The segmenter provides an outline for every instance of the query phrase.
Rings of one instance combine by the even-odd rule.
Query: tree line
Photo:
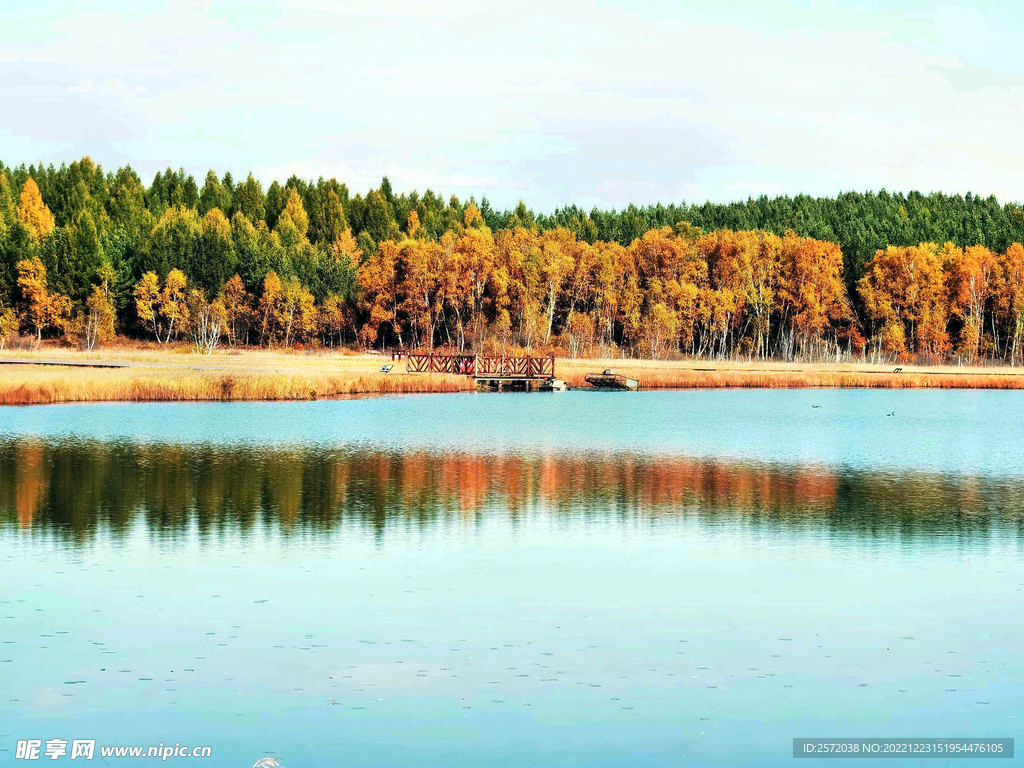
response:
[[[209,171],[201,188],[184,170],[158,173],[147,188],[129,166],[107,174],[88,158],[58,168],[0,166],[0,346],[18,334],[60,335],[89,349],[118,332],[164,343],[186,338],[208,352],[219,344],[437,347],[505,353],[556,348],[577,356],[746,356],[793,358],[851,357],[1000,358],[1014,364],[1020,359],[1024,321],[1024,210],[991,198],[851,193],[834,198],[764,198],[728,205],[628,207],[624,212],[563,208],[550,215],[534,214],[522,202],[512,211],[496,212],[487,202],[392,191],[387,179],[363,197],[336,180],[274,182],[265,192],[253,175],[241,182]]]

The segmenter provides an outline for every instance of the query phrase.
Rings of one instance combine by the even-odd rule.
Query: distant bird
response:
[[[895,416],[895,411],[891,412],[886,415],[890,417]]]
[[[819,408],[822,406],[818,405],[813,405],[810,407],[815,408]]]

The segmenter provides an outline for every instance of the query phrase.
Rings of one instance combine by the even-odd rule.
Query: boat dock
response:
[[[406,359],[406,370],[410,373],[442,373],[472,376],[479,388],[494,391],[531,391],[555,376],[555,357],[551,355],[541,357],[523,356],[519,357],[429,353],[425,354],[407,354]]]
[[[602,373],[589,373],[585,375],[584,380],[595,389],[605,390],[626,391],[637,391],[639,388],[639,381],[617,373],[612,370],[606,370]]]

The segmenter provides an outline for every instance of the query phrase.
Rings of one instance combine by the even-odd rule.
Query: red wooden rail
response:
[[[554,355],[543,357],[521,357],[466,355],[409,354],[407,358],[407,371],[411,373],[445,373],[466,375],[478,378],[540,379],[554,378]]]

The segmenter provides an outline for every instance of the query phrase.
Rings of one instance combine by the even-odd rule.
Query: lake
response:
[[[268,754],[285,766],[518,766],[789,765],[794,737],[1021,737],[1024,702],[1024,393],[999,391],[713,390],[680,392],[426,395],[296,403],[102,404],[0,408],[0,764],[13,757],[18,739],[95,739],[98,745],[209,745],[213,756],[199,764],[249,766]],[[113,765],[153,765],[153,759],[110,758]]]

